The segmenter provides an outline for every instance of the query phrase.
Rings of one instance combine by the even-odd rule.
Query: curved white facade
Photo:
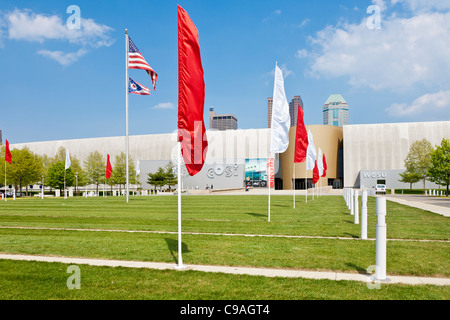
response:
[[[440,121],[438,122],[396,123],[378,124],[346,125],[343,128],[344,160],[344,181],[345,187],[360,187],[359,178],[359,174],[361,170],[370,170],[374,171],[385,170],[398,170],[405,169],[404,161],[409,151],[410,144],[418,140],[427,139],[433,146],[440,145],[443,138],[450,139],[450,121]]]

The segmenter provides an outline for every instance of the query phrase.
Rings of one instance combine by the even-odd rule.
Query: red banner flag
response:
[[[299,163],[305,161],[307,152],[308,144],[308,136],[304,122],[304,116],[303,109],[299,106],[298,110],[297,123],[296,134],[294,159],[294,163]]]
[[[112,171],[112,167],[110,162],[110,158],[109,154],[107,154],[107,158],[106,171],[106,179],[110,179]]]
[[[7,139],[6,142],[5,157],[5,161],[11,164],[12,158],[12,157],[9,147],[9,143]]]
[[[321,177],[325,177],[326,175],[327,166],[326,161],[325,154],[323,154],[323,173]]]
[[[315,162],[315,166],[313,170],[313,184],[316,184],[320,177],[319,176],[319,172],[317,163],[317,159]]]
[[[202,168],[205,160],[208,145],[205,126],[203,117],[205,93],[204,74],[201,60],[197,29],[184,9],[178,5],[178,55],[179,81],[178,114],[178,141],[181,142],[181,149],[185,165],[190,176],[197,174]]]

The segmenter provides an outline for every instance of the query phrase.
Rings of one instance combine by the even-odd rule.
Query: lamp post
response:
[[[44,175],[42,175],[42,198],[40,199],[44,199],[44,190],[45,186],[44,181]]]
[[[75,173],[76,179],[76,190],[75,191],[78,197],[78,187],[77,189],[78,183],[78,173],[77,172]]]

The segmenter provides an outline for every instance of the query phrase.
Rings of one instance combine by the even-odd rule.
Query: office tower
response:
[[[348,118],[349,107],[347,103],[344,99],[340,94],[332,94],[326,101],[323,107],[323,125],[330,125],[342,127],[349,123]]]
[[[294,96],[294,97],[289,104],[289,110],[291,121],[290,125],[291,127],[296,126],[297,122],[297,118],[298,110],[299,107],[303,108],[303,103],[301,97],[302,96]],[[267,98],[268,118],[268,128],[272,127],[271,126],[272,109],[273,105],[273,99],[274,98],[271,97]]]
[[[217,115],[213,108],[209,108],[209,129],[212,130],[236,130],[237,128],[237,117],[231,114],[227,114]]]

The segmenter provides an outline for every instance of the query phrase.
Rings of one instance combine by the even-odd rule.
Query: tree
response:
[[[410,185],[410,191],[412,188],[412,184],[417,182],[420,181],[421,177],[421,176],[414,172],[411,172],[407,170],[402,173],[399,174],[401,178],[402,179],[399,179],[400,182],[409,183]]]
[[[175,172],[174,168],[175,168],[173,163],[171,160],[165,167],[166,185],[168,185],[170,192],[170,186],[172,185],[176,185],[178,182]],[[178,189],[180,189],[179,187]]]
[[[28,196],[28,186],[42,180],[42,176],[43,168],[41,157],[36,154],[32,152],[26,147],[20,149],[15,149],[11,150],[12,158],[12,164],[7,163],[7,180],[9,184],[13,184],[15,188],[21,191],[23,186],[26,186],[26,193]],[[4,165],[3,168],[4,171]]]
[[[447,191],[447,195],[449,194],[450,174],[450,140],[443,138],[440,146],[436,146],[436,148],[431,154],[431,159],[432,165],[428,172],[429,180],[436,183],[440,185],[446,186]]]
[[[147,183],[154,186],[155,188],[154,190],[156,191],[156,187],[158,187],[160,188],[166,184],[166,174],[164,168],[160,167],[159,167],[156,173],[148,173],[148,176]]]
[[[57,162],[51,166],[48,171],[47,184],[53,188],[58,189],[62,191],[64,188],[64,176],[65,178],[65,184],[67,188],[74,185],[76,180],[75,175],[71,168],[65,169],[65,162]]]
[[[78,186],[83,186],[89,183],[89,180],[86,175],[85,172],[80,164],[80,162],[76,156],[71,154],[70,157],[71,161],[71,165],[70,168],[72,171],[77,177],[76,179],[78,183]],[[66,148],[60,146],[57,151],[55,155],[49,162],[49,167],[53,165],[58,162],[60,162],[65,163],[66,153]]]
[[[105,175],[106,171],[105,161],[103,155],[97,151],[93,151],[87,158],[84,162],[85,172],[86,176],[90,183],[95,184],[97,189],[98,194],[99,183],[105,183],[106,181]]]
[[[408,155],[405,160],[405,167],[408,172],[417,174],[423,181],[423,188],[425,191],[425,181],[428,176],[428,172],[432,165],[431,158],[431,153],[433,150],[431,143],[425,139],[415,141],[415,142],[411,144]]]
[[[124,152],[122,152],[115,157],[115,161],[113,167],[113,169],[110,180],[112,181],[110,182],[119,185],[119,191],[121,192],[120,186],[123,185],[125,189],[126,181],[126,156]],[[133,161],[130,155],[129,158],[129,184],[136,184],[136,173]]]

